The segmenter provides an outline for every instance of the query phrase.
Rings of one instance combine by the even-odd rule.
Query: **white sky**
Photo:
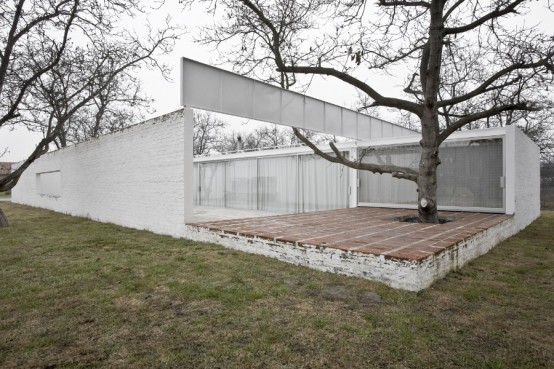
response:
[[[193,42],[193,36],[198,28],[213,21],[210,17],[199,11],[183,12],[177,0],[166,0],[166,4],[156,11],[149,13],[148,20],[153,26],[164,23],[166,15],[170,14],[175,24],[186,25],[189,31],[175,47],[172,53],[163,57],[161,61],[172,67],[171,82],[164,80],[158,72],[145,69],[140,72],[143,83],[143,90],[154,100],[153,107],[156,111],[150,116],[157,116],[179,109],[179,59],[183,56],[205,63],[213,65],[217,62],[218,53],[206,47]],[[3,126],[0,130],[0,153],[7,147],[9,151],[0,161],[20,161],[27,157],[41,138],[41,134],[29,132],[22,126],[12,130]],[[358,99],[355,88],[330,78],[315,77],[307,94],[314,97],[348,107],[352,107]],[[393,96],[402,89],[402,80],[384,76],[376,76],[373,82],[379,88],[379,92],[385,95]],[[554,34],[554,15],[537,7],[529,18],[528,24],[540,23],[544,31]],[[231,128],[242,131],[254,129],[257,123],[244,120],[230,119],[234,122]],[[139,19],[137,24],[144,23]]]

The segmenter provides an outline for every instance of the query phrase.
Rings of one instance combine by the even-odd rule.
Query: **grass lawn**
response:
[[[397,291],[379,283],[310,270],[263,257],[238,252],[215,245],[175,239],[10,203],[0,203],[12,226],[0,231],[0,367],[71,368],[75,367],[144,368],[529,368],[554,368],[554,212],[544,212],[541,218],[525,230],[456,273],[452,273],[429,289],[419,293]]]

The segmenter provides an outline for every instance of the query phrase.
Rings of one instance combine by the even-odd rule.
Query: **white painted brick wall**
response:
[[[540,216],[540,152],[539,147],[518,128],[514,126],[512,128],[515,135],[515,211],[514,215],[516,232],[520,231]]]
[[[394,288],[417,291],[427,288],[435,281],[442,278],[449,272],[460,268],[469,261],[486,253],[500,242],[514,234],[513,217],[469,238],[438,254],[430,256],[420,261],[403,260],[377,255],[346,251],[338,249],[290,243],[230,234],[193,226],[185,226],[180,236],[199,241],[217,243],[226,247],[250,253],[262,255],[278,259],[293,264],[305,266],[317,270],[359,277],[382,282]]]
[[[105,136],[44,155],[32,164],[24,173],[12,192],[12,202],[45,208],[61,212],[139,229],[147,229],[158,233],[173,234],[187,221],[192,218],[192,111],[185,109],[162,116]],[[61,195],[56,197],[37,194],[36,181],[37,173],[61,170]]]

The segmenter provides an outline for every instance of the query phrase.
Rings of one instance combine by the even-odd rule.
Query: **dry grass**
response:
[[[456,273],[452,273],[429,289],[419,294],[393,290],[379,283],[314,271],[212,245],[170,238],[13,204],[1,204],[13,226],[0,232],[0,366],[10,368],[156,368],[554,368],[553,264],[554,212],[546,212],[530,227]]]

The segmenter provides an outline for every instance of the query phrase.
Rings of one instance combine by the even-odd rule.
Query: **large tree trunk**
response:
[[[426,223],[438,223],[437,204],[437,168],[440,163],[438,146],[439,142],[438,137],[439,133],[438,126],[438,118],[436,112],[428,108],[421,120],[422,126],[422,140],[420,141],[421,151],[421,155],[419,167],[419,173],[417,182],[418,188],[418,210],[420,221]]]
[[[441,78],[440,73],[442,60],[443,34],[444,25],[443,12],[444,2],[440,0],[433,0],[430,5],[431,26],[429,30],[429,37],[423,51],[420,67],[420,77],[424,96],[423,113],[420,117],[422,128],[422,139],[420,143],[422,150],[420,162],[418,181],[418,209],[420,221],[428,223],[438,223],[437,204],[437,168],[440,163],[438,155],[439,139],[439,125],[437,101]]]
[[[438,223],[437,204],[437,168],[440,163],[438,156],[438,151],[437,147],[427,146],[423,144],[420,162],[420,170],[417,183],[418,187],[418,210],[420,221],[426,223]]]
[[[6,217],[1,208],[0,209],[0,228],[8,227],[9,225],[8,221]]]

